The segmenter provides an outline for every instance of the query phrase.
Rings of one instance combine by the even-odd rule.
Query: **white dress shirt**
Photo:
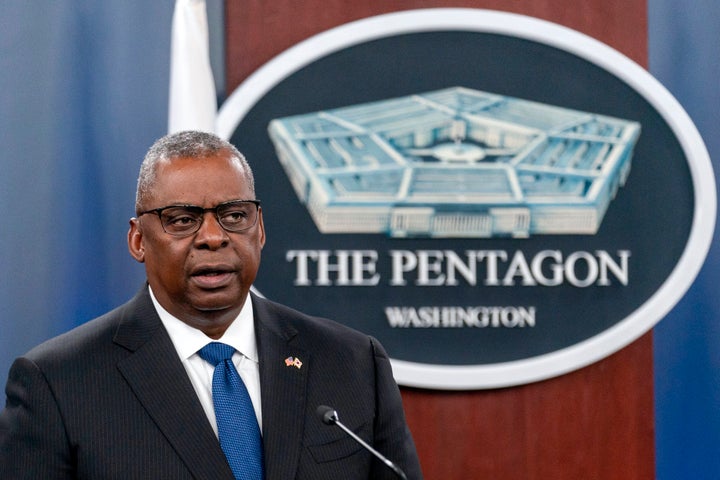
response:
[[[201,331],[190,326],[173,316],[159,304],[150,287],[148,287],[155,308],[175,347],[181,361],[196,392],[211,425],[217,435],[217,426],[212,398],[212,380],[214,367],[196,353],[206,345],[214,341],[225,343],[236,349],[232,360],[249,393],[261,432],[262,428],[261,401],[259,371],[259,361],[255,336],[252,303],[249,295],[238,316],[231,324],[220,339],[215,340],[207,336]]]

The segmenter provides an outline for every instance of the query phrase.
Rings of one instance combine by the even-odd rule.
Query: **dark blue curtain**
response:
[[[12,359],[40,341],[79,324],[120,303],[139,288],[144,278],[143,269],[128,257],[126,242],[127,220],[133,215],[135,179],[142,156],[154,139],[165,133],[167,121],[167,95],[170,28],[174,0],[106,2],[91,0],[14,0],[3,3],[0,27],[0,150],[3,159],[0,174],[0,203],[4,222],[0,229],[0,267],[2,271],[0,295],[0,376],[3,384]]]
[[[658,480],[693,479],[720,479],[720,309],[720,241],[716,236],[705,264],[693,286],[672,312],[654,328],[655,413],[656,423],[656,468]],[[680,102],[696,124],[707,146],[717,178],[720,171],[720,65],[718,54],[720,50],[720,0],[698,0],[687,3],[680,0],[649,0],[649,48],[651,73],[663,83]]]

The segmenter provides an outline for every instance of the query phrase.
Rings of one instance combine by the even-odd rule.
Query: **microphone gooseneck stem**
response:
[[[316,410],[322,422],[328,425],[335,425],[342,429],[347,434],[386,465],[389,468],[402,480],[408,480],[404,472],[392,462],[368,444],[340,421],[336,411],[329,407],[322,405]]]

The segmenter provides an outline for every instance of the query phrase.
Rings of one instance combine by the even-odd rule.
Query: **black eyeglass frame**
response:
[[[157,214],[159,221],[164,232],[175,237],[185,237],[193,235],[199,231],[204,220],[204,216],[206,212],[212,212],[220,226],[226,231],[233,233],[240,233],[248,230],[257,225],[261,204],[261,200],[240,199],[224,202],[219,204],[214,207],[206,208],[190,204],[176,204],[148,210],[137,213],[137,219],[143,215],[153,213]],[[171,208],[184,208],[193,209],[200,214],[200,220],[196,229],[186,232],[173,233],[167,231],[161,212]],[[244,203],[250,203],[255,205],[256,209],[256,214],[254,223],[239,230],[229,229],[224,225],[218,213],[218,209]]]

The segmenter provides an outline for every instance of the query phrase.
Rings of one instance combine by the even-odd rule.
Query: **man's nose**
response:
[[[229,241],[229,237],[227,232],[220,224],[214,212],[205,212],[204,214],[202,223],[195,237],[195,245],[201,248],[217,249],[227,245]]]

